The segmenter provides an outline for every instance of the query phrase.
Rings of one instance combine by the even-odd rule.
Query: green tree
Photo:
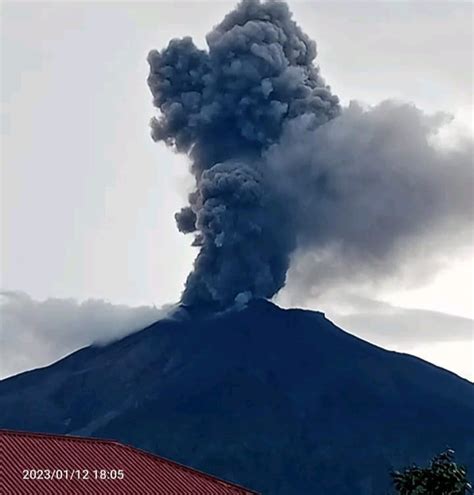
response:
[[[465,467],[457,465],[454,460],[454,451],[449,449],[435,457],[431,461],[429,467],[422,468],[415,465],[402,471],[393,471],[391,474],[394,486],[397,491],[400,495],[466,495],[472,493],[472,487],[467,478],[467,472]]]

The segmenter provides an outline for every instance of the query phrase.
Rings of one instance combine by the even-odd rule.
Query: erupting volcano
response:
[[[207,49],[199,49],[189,37],[172,40],[166,48],[149,52],[149,85],[158,114],[152,123],[152,138],[187,156],[195,182],[187,204],[176,215],[178,230],[190,236],[198,252],[184,289],[181,306],[149,327],[108,344],[88,346],[45,368],[26,372],[0,382],[0,427],[117,439],[271,495],[379,495],[390,490],[390,469],[422,462],[449,446],[455,449],[459,461],[474,470],[474,389],[472,383],[417,358],[381,349],[339,329],[320,312],[281,308],[269,301],[292,279],[292,266],[300,265],[299,289],[323,291],[341,280],[380,280],[430,263],[444,247],[461,245],[470,234],[474,216],[471,201],[473,182],[472,139],[442,150],[433,139],[447,117],[427,115],[412,104],[385,101],[371,108],[354,102],[342,106],[316,67],[316,45],[293,20],[287,4],[275,1],[244,0],[207,35]]]

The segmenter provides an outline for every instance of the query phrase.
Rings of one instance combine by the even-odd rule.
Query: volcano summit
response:
[[[24,373],[0,382],[0,427],[33,431],[73,434],[115,439],[145,449],[268,494],[277,495],[379,495],[389,490],[389,469],[424,461],[447,446],[455,448],[459,461],[474,470],[474,384],[414,357],[384,350],[367,343],[337,328],[320,313],[296,309],[284,310],[264,300],[255,300],[239,311],[228,311],[219,315],[191,315],[183,309],[173,318],[162,320],[139,332],[107,346],[85,348],[46,368]]]

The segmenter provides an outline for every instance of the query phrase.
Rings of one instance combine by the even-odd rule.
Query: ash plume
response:
[[[166,49],[149,53],[150,74],[147,80],[160,116],[152,120],[152,137],[189,156],[196,184],[188,205],[176,214],[177,227],[184,233],[194,235],[193,245],[200,248],[181,300],[186,304],[212,303],[222,306],[256,297],[270,298],[284,286],[291,259],[304,257],[307,261],[304,272],[311,274],[311,284],[334,277],[339,273],[370,270],[384,274],[387,265],[397,265],[411,244],[441,232],[457,243],[466,241],[465,231],[472,228],[472,140],[466,140],[456,149],[440,150],[432,139],[444,122],[440,116],[428,116],[412,105],[387,101],[367,110],[355,103],[343,109],[315,66],[316,44],[306,36],[294,21],[286,3],[273,1],[245,0],[207,35],[208,50],[197,49],[190,37],[172,40]]]

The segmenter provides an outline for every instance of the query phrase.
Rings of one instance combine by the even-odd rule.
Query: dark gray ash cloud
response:
[[[212,303],[224,306],[253,297],[271,297],[284,286],[289,266],[304,258],[302,286],[327,283],[343,274],[384,276],[398,271],[412,256],[415,247],[424,246],[425,260],[441,248],[465,245],[472,233],[473,217],[471,197],[473,189],[472,138],[449,150],[438,148],[433,139],[446,118],[426,115],[413,105],[387,101],[367,110],[355,103],[343,109],[315,66],[316,46],[293,21],[286,3],[245,0],[207,35],[208,50],[198,49],[190,38],[172,40],[165,50],[149,52],[150,75],[148,81],[159,115],[152,123],[152,137],[189,156],[196,185],[187,205],[175,216],[179,230],[192,235],[199,252],[182,297],[185,304]]]
[[[286,123],[301,115],[311,114],[320,125],[339,114],[338,99],[330,92],[312,62],[316,55],[316,46],[292,20],[287,6],[282,3],[263,3],[244,1],[207,35],[208,51],[198,50],[190,38],[172,41],[164,51],[149,53],[150,73],[149,84],[161,116],[152,122],[153,139],[164,141],[180,152],[188,153],[192,161],[192,169],[196,179],[196,191],[190,197],[190,205],[177,214],[178,228],[186,233],[196,231],[194,245],[201,247],[193,271],[188,278],[183,298],[184,303],[215,302],[225,306],[232,303],[236,297],[270,297],[283,286],[291,252],[294,247],[294,236],[289,234],[291,223],[281,202],[272,192],[262,154],[270,145],[279,141]]]
[[[474,186],[472,139],[463,139],[454,147],[440,148],[434,139],[447,117],[426,115],[412,104],[389,101],[385,101],[366,110],[354,102],[338,117],[320,128],[312,127],[308,116],[292,121],[279,142],[266,151],[266,160],[282,196],[286,198],[298,236],[290,276],[290,289],[301,295],[314,287],[344,286],[350,281],[355,284],[396,278],[397,285],[424,283],[438,270],[442,257],[453,257],[457,249],[472,245],[474,218],[473,200]]]

